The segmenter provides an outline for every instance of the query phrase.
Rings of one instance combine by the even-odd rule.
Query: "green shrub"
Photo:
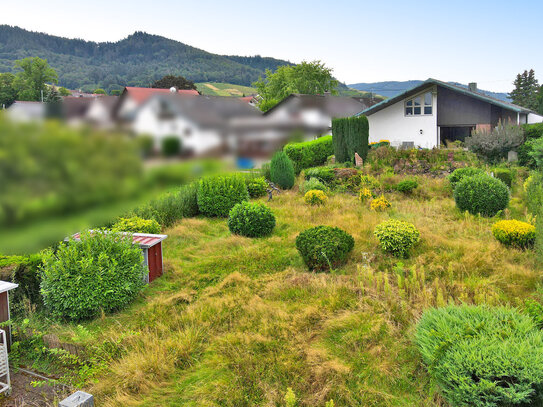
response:
[[[260,237],[267,236],[271,234],[276,224],[276,220],[270,208],[261,203],[256,203],[242,202],[234,206],[229,213],[228,224],[229,229],[232,233],[248,237]]]
[[[132,237],[115,233],[93,232],[93,234],[83,233],[80,242],[72,240],[59,246],[56,252],[50,249],[46,250],[43,255],[41,290],[45,306],[53,317],[78,321],[97,316],[101,311],[110,312],[121,309],[133,300],[144,284],[145,270],[143,264],[143,256],[140,248],[132,243]]]
[[[44,305],[40,291],[40,283],[41,281],[39,269],[42,263],[42,257],[39,253],[26,256],[0,256],[0,280],[7,281],[18,284],[18,288],[10,293],[10,304],[12,315],[17,315],[19,311],[25,312],[27,308],[26,302],[40,308]]]
[[[254,178],[246,178],[246,184],[249,195],[251,199],[259,198],[266,195],[268,187],[268,183],[264,177],[258,177]]]
[[[144,157],[148,157],[152,155],[154,150],[154,140],[153,136],[149,135],[141,135],[137,137],[138,144],[140,148],[141,152]]]
[[[529,155],[534,162],[536,167],[541,170],[543,170],[543,136],[542,138],[531,140],[531,150],[529,153]]]
[[[249,200],[249,196],[244,177],[238,174],[224,176],[209,176],[200,180],[198,186],[197,199],[199,211],[206,216],[217,217],[227,217],[230,211],[236,204]]]
[[[294,168],[292,162],[289,158],[283,151],[279,151],[273,155],[270,165],[270,177],[272,182],[276,184],[283,189],[290,189],[293,187],[295,180],[295,173]]]
[[[420,241],[420,234],[416,227],[410,223],[392,219],[391,219],[378,224],[374,231],[374,234],[377,238],[382,249],[387,252],[391,253],[395,256],[402,257],[407,257],[410,249],[417,243]]]
[[[518,155],[518,161],[519,165],[525,166],[534,169],[536,168],[536,162],[531,153],[532,153],[534,144],[537,140],[543,138],[543,123],[538,123],[536,124],[528,124],[523,126],[525,139],[526,141],[517,149]]]
[[[497,168],[493,170],[494,176],[495,178],[499,179],[503,182],[510,188],[511,188],[513,180],[513,174],[511,170],[510,169],[502,168]]]
[[[326,194],[323,191],[319,190],[309,190],[304,196],[304,200],[306,204],[313,205],[321,205],[325,204],[328,198]]]
[[[296,239],[296,246],[305,263],[310,270],[325,271],[339,266],[345,263],[349,254],[352,250],[354,246],[354,241],[353,237],[343,230],[336,227],[322,226],[318,226],[306,230],[300,233]]]
[[[361,158],[365,160],[368,152],[369,125],[367,117],[363,116],[355,116],[346,118],[336,118],[332,120],[332,127],[334,154],[336,158],[336,162],[345,162],[354,163],[354,157],[357,152]]]
[[[492,232],[495,238],[501,243],[507,246],[513,246],[522,249],[532,247],[535,242],[536,232],[536,228],[529,223],[516,220],[500,220],[492,226]]]
[[[485,173],[482,169],[473,167],[466,167],[457,169],[451,173],[448,177],[448,179],[454,191],[455,186],[464,178],[469,177],[476,175],[484,174]]]
[[[409,194],[410,193],[415,189],[418,187],[418,181],[414,179],[407,179],[399,182],[395,187],[395,189],[403,193]]]
[[[328,189],[319,179],[315,178],[311,178],[308,180],[304,181],[303,185],[302,186],[302,193],[306,193],[311,190],[319,190],[325,192],[327,192]]]
[[[316,178],[322,182],[326,184],[332,183],[335,179],[335,173],[333,169],[328,167],[317,167],[313,168],[309,168],[304,171],[304,176],[307,181],[311,178]]]
[[[267,180],[271,180],[270,165],[270,163],[263,163],[260,170],[261,175]]]
[[[456,186],[454,192],[454,197],[457,207],[462,211],[467,211],[475,215],[479,214],[483,216],[491,217],[497,214],[498,212],[507,208],[509,201],[509,191],[506,185],[500,180],[484,174],[462,179]]]
[[[181,151],[181,140],[176,136],[169,136],[162,139],[162,154],[167,157],[171,157],[179,155]]]
[[[535,406],[543,403],[543,331],[539,330],[532,319],[514,309],[505,307],[492,308],[488,306],[450,305],[444,308],[426,310],[416,327],[415,341],[430,376],[439,386],[442,394],[449,405],[457,407],[524,406]]]
[[[198,183],[193,183],[182,187],[176,191],[167,193],[152,201],[145,205],[139,207],[126,216],[137,216],[146,219],[153,219],[165,227],[169,227],[182,218],[198,216],[199,211],[197,197]]]
[[[129,218],[121,218],[112,226],[111,231],[116,232],[148,233],[149,234],[159,234],[161,231],[161,227],[159,223],[154,219],[144,219],[136,216]]]
[[[486,160],[492,162],[497,162],[507,157],[508,151],[515,149],[524,142],[524,133],[521,127],[513,123],[504,121],[499,121],[496,127],[491,130],[484,129],[477,129],[472,132],[471,136],[465,138],[465,146],[471,151],[482,157]]]
[[[293,163],[296,174],[299,174],[302,169],[318,166],[325,164],[328,157],[333,154],[333,149],[332,136],[324,136],[315,140],[306,142],[296,143],[290,143],[285,146],[283,150],[291,160]]]

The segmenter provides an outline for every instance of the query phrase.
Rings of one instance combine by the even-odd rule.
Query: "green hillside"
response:
[[[199,92],[205,95],[216,96],[228,96],[237,97],[248,96],[257,93],[256,89],[251,87],[233,84],[229,83],[204,82],[202,83],[196,83],[197,88]]]
[[[241,85],[249,86],[260,77],[264,75],[265,69],[275,70],[279,66],[291,63],[282,60],[257,56],[250,57],[228,56],[213,54],[167,38],[142,32],[137,32],[120,41],[99,43],[75,39],[69,39],[30,31],[6,25],[0,25],[0,72],[13,71],[13,62],[18,59],[37,56],[46,59],[59,75],[59,84],[68,88],[80,88],[87,90],[102,88],[109,91],[127,86],[146,86],[165,75],[181,75],[195,82],[226,82]]]

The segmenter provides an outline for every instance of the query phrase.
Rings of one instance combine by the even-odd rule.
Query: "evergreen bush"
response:
[[[244,177],[239,174],[231,174],[233,175],[220,176],[222,175],[209,176],[201,179],[198,184],[197,200],[199,211],[206,216],[215,217],[227,217],[231,209],[237,204],[250,199]]]
[[[414,179],[407,179],[399,182],[395,187],[395,189],[403,193],[408,194],[418,187],[418,181]]]
[[[283,189],[290,189],[294,186],[295,180],[295,173],[294,168],[292,162],[289,158],[283,151],[278,151],[280,152],[275,153],[271,160],[270,169],[270,173],[271,181],[276,184]]]
[[[500,220],[492,226],[492,232],[495,238],[501,243],[507,246],[511,246],[523,249],[531,247],[534,245],[536,236],[536,227],[528,223],[516,220]]]
[[[464,305],[449,305],[448,307],[426,310],[418,323],[415,332],[415,341],[430,376],[439,386],[443,396],[450,406],[459,407],[485,407],[538,406],[543,404],[543,333],[528,315],[523,315],[514,308]]]
[[[389,252],[398,257],[407,257],[410,249],[420,240],[420,234],[416,227],[410,223],[393,219],[390,219],[379,224],[375,229],[374,234],[379,241],[381,247],[384,251]]]
[[[257,177],[253,178],[249,177],[250,178],[246,178],[246,182],[247,188],[250,198],[254,199],[259,198],[266,195],[268,187],[268,183],[264,177]]]
[[[317,178],[322,182],[329,185],[336,179],[336,177],[334,169],[327,167],[316,167],[314,168],[309,168],[304,171],[304,176],[306,180],[313,178]]]
[[[368,152],[369,125],[367,117],[363,116],[355,116],[347,118],[336,118],[332,120],[332,129],[334,153],[337,163],[347,162],[354,163],[354,158],[356,152],[361,158],[365,160]]]
[[[119,310],[132,301],[144,285],[145,267],[144,269],[142,251],[137,245],[133,245],[131,236],[96,231],[92,233],[82,233],[80,242],[73,240],[60,245],[55,253],[51,248],[43,252],[41,291],[46,308],[53,317],[77,321],[96,317],[101,311],[108,312]]]
[[[331,268],[335,268],[345,263],[349,254],[352,250],[354,246],[354,241],[353,237],[343,230],[336,227],[324,226],[318,226],[306,230],[300,233],[296,239],[296,246],[305,263],[310,270],[321,271],[330,271]]]
[[[327,186],[322,183],[319,179],[315,178],[309,178],[311,179],[305,181],[302,185],[302,191],[304,194],[312,190],[319,190],[323,192],[327,192],[328,189]]]
[[[513,180],[513,173],[510,169],[504,168],[497,168],[493,170],[494,176],[495,178],[499,179],[503,182],[510,188],[511,188]]]
[[[491,217],[507,207],[509,202],[509,191],[506,185],[500,180],[484,174],[462,179],[456,186],[454,190],[454,197],[457,207],[462,211],[467,211],[475,215],[480,214],[483,216]]]
[[[270,208],[261,203],[256,203],[242,202],[234,206],[229,213],[228,224],[229,229],[232,233],[248,237],[260,237],[267,236],[271,234],[276,224],[276,220]]]
[[[112,226],[111,231],[116,232],[146,233],[151,234],[159,234],[161,231],[161,227],[159,223],[154,219],[144,219],[136,216],[129,218],[121,218]]]
[[[469,177],[476,175],[484,174],[485,173],[482,169],[474,167],[463,167],[465,168],[460,168],[453,171],[448,177],[448,179],[454,191],[455,186],[464,178]]]
[[[322,165],[326,163],[328,157],[333,154],[334,149],[333,148],[332,136],[324,136],[315,140],[297,143],[290,143],[285,146],[283,150],[291,160],[293,163],[296,174],[298,174],[304,169]]]
[[[309,190],[304,196],[304,200],[306,204],[313,205],[321,205],[325,204],[328,198],[324,192],[320,190]]]
[[[179,155],[181,151],[181,140],[176,136],[169,136],[162,139],[162,151],[163,155],[167,157],[171,157]]]

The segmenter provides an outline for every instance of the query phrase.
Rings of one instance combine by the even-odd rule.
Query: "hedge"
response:
[[[289,143],[282,149],[293,162],[296,174],[298,174],[304,169],[319,166],[325,164],[329,156],[334,154],[332,136],[324,136],[315,140],[306,142],[296,143]]]
[[[227,217],[231,209],[237,204],[249,200],[249,195],[244,177],[239,174],[233,174],[225,176],[209,176],[200,180],[198,186],[197,199],[199,211],[206,216],[215,217]]]
[[[272,182],[276,184],[283,189],[290,189],[294,186],[295,180],[295,172],[294,167],[292,162],[286,154],[286,153],[282,151],[278,151],[273,155],[270,165],[270,177]]]
[[[369,126],[368,120],[366,116],[357,116],[346,118],[337,118],[332,120],[332,127],[334,154],[338,163],[347,162],[354,162],[354,156],[357,152],[361,158],[365,160],[368,152]]]

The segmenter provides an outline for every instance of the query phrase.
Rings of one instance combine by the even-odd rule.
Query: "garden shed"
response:
[[[0,281],[0,323],[4,323],[10,321],[10,316],[9,297],[8,292],[18,287],[18,285],[13,283],[4,281]],[[2,328],[6,331],[6,339],[9,351],[11,343],[11,328],[8,324]]]
[[[144,263],[148,269],[148,273],[146,277],[146,282],[149,283],[163,274],[163,266],[162,243],[168,236],[161,234],[131,233],[133,240],[133,244],[138,244],[143,253],[144,259]],[[80,240],[80,233],[76,233],[71,237],[75,240]]]

